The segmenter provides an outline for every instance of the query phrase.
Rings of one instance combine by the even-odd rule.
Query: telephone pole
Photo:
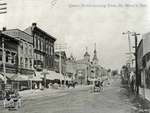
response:
[[[135,40],[135,63],[136,73],[135,71],[136,77],[136,93],[138,96],[139,92],[139,86],[140,82],[139,84],[140,80],[138,73],[138,61],[137,56],[138,44],[137,39],[138,41],[137,36],[141,34],[135,32],[131,35],[134,36]]]
[[[130,35],[133,33],[129,31],[121,33],[124,35],[127,35],[128,39],[129,52],[129,67],[130,67],[132,60],[131,62],[132,58],[131,46],[131,42]]]
[[[55,49],[58,50],[59,54],[59,73],[61,77],[62,74],[62,53],[61,55],[62,50],[65,50],[66,49],[65,44],[56,44],[55,48],[56,47]],[[66,80],[65,79],[65,75],[64,78],[64,84]],[[62,86],[62,83],[61,84]]]

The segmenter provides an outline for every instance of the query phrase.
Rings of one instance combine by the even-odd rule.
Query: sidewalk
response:
[[[150,89],[145,89],[145,97],[149,102],[150,100]],[[139,88],[139,94],[143,96],[143,88]]]

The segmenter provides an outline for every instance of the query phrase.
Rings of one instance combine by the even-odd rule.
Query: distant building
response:
[[[64,76],[66,73],[66,63],[67,57],[65,51],[61,51],[61,71],[63,72],[61,72]],[[55,51],[55,71],[59,73],[59,67],[60,57],[59,53],[60,54],[58,50],[56,53]]]
[[[75,79],[76,77],[76,61],[72,54],[71,53],[70,58],[67,59],[66,64],[66,76],[68,76],[70,78]]]
[[[96,45],[95,43],[94,49],[94,53],[93,58],[91,62],[91,78],[98,78],[100,73],[100,71],[99,71],[101,67],[99,65],[99,61],[97,55]]]
[[[55,38],[44,31],[38,27],[37,27],[36,23],[33,23],[32,26],[29,27],[25,29],[25,32],[29,34],[33,37],[33,41],[34,55],[34,68],[37,70],[44,70],[42,69],[54,70],[54,43],[56,40]]]
[[[90,59],[90,55],[87,50],[86,48],[86,51],[84,55],[84,58],[76,61],[76,71],[78,82],[82,84],[88,84],[88,79],[90,78],[91,72],[91,66]]]

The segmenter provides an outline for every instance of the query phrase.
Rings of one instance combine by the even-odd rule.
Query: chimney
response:
[[[37,24],[36,23],[32,23],[32,26],[35,27],[36,27]]]
[[[2,31],[6,31],[6,26],[5,28],[4,26]]]
[[[37,24],[36,23],[32,23],[32,26],[31,29],[33,33],[35,27],[36,27]]]

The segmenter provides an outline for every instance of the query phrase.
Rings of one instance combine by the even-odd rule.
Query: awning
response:
[[[0,79],[3,81],[5,81],[5,77],[1,74],[0,75]]]
[[[36,77],[40,78],[44,78],[44,74],[42,74],[42,72],[35,71],[35,73]]]
[[[6,72],[6,77],[10,79],[17,74],[7,73]]]
[[[29,80],[34,81],[42,81],[42,79],[41,78],[37,76],[33,76],[32,78],[29,78]]]
[[[64,80],[64,76],[62,74],[58,73],[57,73],[54,71],[48,71],[50,70],[42,72],[38,72],[36,71],[35,73],[37,78],[40,78],[38,79],[44,78],[44,73],[46,75],[46,79],[51,80],[55,80],[56,79],[60,80]]]
[[[95,81],[97,79],[88,78],[89,81]]]
[[[46,75],[47,78],[51,80],[55,80],[56,79],[60,80],[64,80],[64,76],[61,74],[57,73],[54,71],[48,71],[49,74]]]
[[[30,78],[26,75],[17,74],[15,75],[10,78],[11,80],[20,81],[28,81],[29,79]]]

